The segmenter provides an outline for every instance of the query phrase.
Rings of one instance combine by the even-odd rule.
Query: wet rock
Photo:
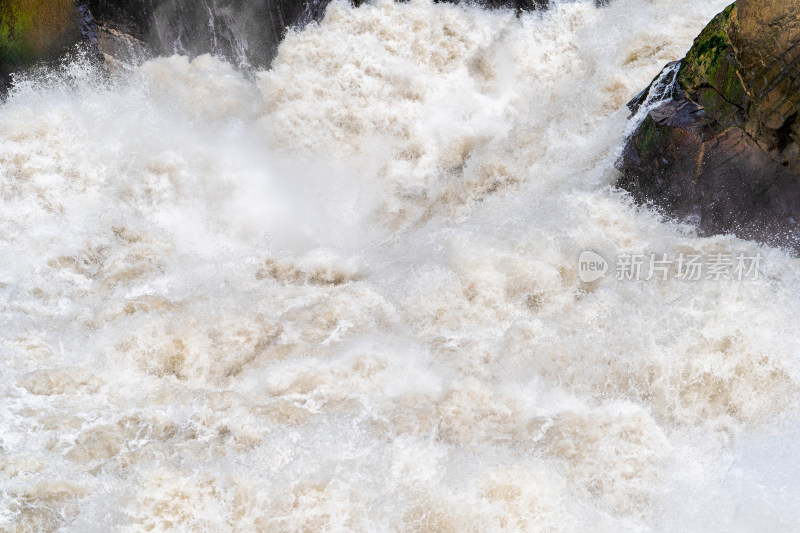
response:
[[[278,46],[288,27],[320,18],[328,2],[314,0],[88,0],[91,11],[98,24],[97,45],[107,64],[115,71],[127,64],[135,64],[150,56],[180,54],[195,56],[206,53],[220,56],[236,64],[263,67],[267,66],[275,54]]]
[[[679,101],[670,101],[650,112],[626,148],[623,157],[625,173],[619,184],[631,193],[638,201],[643,202],[656,198],[661,206],[679,218],[685,218],[697,212],[699,207],[697,199],[687,193],[687,184],[692,184],[705,143],[713,136],[712,121],[699,105],[687,100]]]
[[[124,63],[128,56],[141,56],[144,48],[145,55],[166,55],[179,54],[193,56],[208,53],[222,57],[234,64],[262,68],[267,67],[275,55],[280,42],[290,27],[302,27],[313,21],[321,20],[331,0],[89,0],[91,9],[101,28],[101,49],[104,45],[102,36],[111,45],[102,53]],[[114,54],[123,51],[123,58]]]
[[[81,4],[76,4],[71,0],[32,0],[25,2],[18,0],[7,0],[0,3],[0,97],[11,83],[11,74],[40,62],[54,62],[82,40],[82,15],[80,10]]]
[[[109,26],[103,25],[98,27],[97,48],[110,72],[122,72],[132,65],[136,65],[152,56],[152,52],[149,46],[144,42],[128,34]]]
[[[141,40],[146,40],[153,22],[155,9],[152,0],[89,0],[89,6],[94,17],[101,24]]]
[[[771,244],[800,248],[800,124],[796,121],[800,107],[800,0],[772,1],[739,0],[721,13],[703,30],[680,65],[674,83],[662,102],[651,109],[628,141],[618,165],[623,174],[618,183],[640,202],[652,202],[671,217],[696,224],[703,234],[733,234]],[[636,114],[652,86],[631,101],[629,107]]]

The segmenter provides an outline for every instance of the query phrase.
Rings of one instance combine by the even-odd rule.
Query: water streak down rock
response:
[[[628,141],[618,166],[622,172],[618,185],[631,192],[636,201],[656,204],[670,217],[696,224],[703,234],[733,234],[771,244],[800,248],[800,123],[797,119],[800,108],[800,0],[739,0],[721,13],[704,29],[681,64],[674,90],[667,100],[652,108]],[[634,112],[642,99],[637,97],[629,105]]]
[[[259,67],[268,66],[287,27],[294,25],[304,9],[305,2],[296,0],[90,0],[92,11],[100,26],[101,48],[104,49],[103,37],[109,40],[110,45],[105,53],[113,57],[118,50],[131,52],[116,59],[128,60],[126,55],[139,56],[142,44],[151,55],[185,54],[192,56],[209,53],[221,56],[234,63]]]

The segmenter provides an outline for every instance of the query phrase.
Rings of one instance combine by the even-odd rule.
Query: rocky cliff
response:
[[[800,123],[797,119],[800,108],[800,0],[739,0],[721,13],[705,28],[681,63],[666,99],[651,109],[628,141],[618,166],[622,172],[619,185],[631,192],[638,202],[653,202],[671,217],[696,224],[703,234],[731,233],[771,244],[800,247]],[[633,112],[641,104],[651,87],[629,104]]]

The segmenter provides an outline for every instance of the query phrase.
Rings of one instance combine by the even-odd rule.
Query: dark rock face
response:
[[[259,67],[267,66],[274,55],[287,27],[294,24],[305,7],[304,2],[296,0],[90,0],[91,10],[100,24],[100,30],[109,34],[108,40],[114,42],[117,48],[126,43],[143,43],[152,55],[170,55],[174,53],[193,55],[208,53],[219,55],[235,63]]]
[[[153,20],[154,8],[152,0],[89,0],[89,6],[95,19],[101,23],[116,30],[130,35],[140,40],[144,40],[149,33]]]
[[[800,100],[800,0],[740,0],[714,19],[704,30],[680,65],[666,100],[652,109],[628,141],[618,165],[622,173],[618,185],[631,192],[637,201],[654,203],[668,216],[695,224],[706,235],[728,233],[774,245],[788,245],[800,250],[800,125],[797,120]],[[644,100],[646,91],[628,104],[635,113]]]
[[[670,215],[681,220],[695,223],[705,235],[735,232],[738,236],[772,244],[790,244],[797,241],[794,218],[800,211],[800,182],[797,175],[777,162],[740,128],[732,127],[724,129],[695,102],[684,99],[669,101],[651,111],[623,155],[623,178],[618,183],[641,202],[653,201]]]
[[[69,32],[58,36],[58,44],[34,54],[33,62],[59,58],[76,44],[83,44],[89,52],[115,70],[156,55],[184,54],[194,56],[205,53],[219,55],[238,65],[254,67],[267,67],[288,27],[302,25],[322,17],[329,0],[77,0],[73,7],[71,0],[60,0],[70,6],[74,13],[70,17]],[[0,92],[5,88],[10,74],[26,66],[22,64],[7,64],[0,53]]]

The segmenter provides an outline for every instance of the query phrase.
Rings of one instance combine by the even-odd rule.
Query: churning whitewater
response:
[[[589,0],[555,3],[549,11],[521,15],[419,0],[403,3],[380,0],[356,9],[335,1],[322,22],[288,34],[270,71],[247,73],[211,56],[156,58],[110,79],[78,59],[59,72],[20,81],[0,110],[0,358],[0,531],[370,531],[464,532],[527,531],[792,531],[800,514],[800,428],[798,424],[800,264],[789,254],[730,237],[699,238],[690,227],[667,222],[613,187],[622,142],[632,127],[624,104],[669,61],[683,57],[693,38],[728,0],[615,0],[602,9]],[[763,255],[761,276],[747,281],[580,281],[577,257],[589,248],[609,257],[622,253],[742,253]]]

